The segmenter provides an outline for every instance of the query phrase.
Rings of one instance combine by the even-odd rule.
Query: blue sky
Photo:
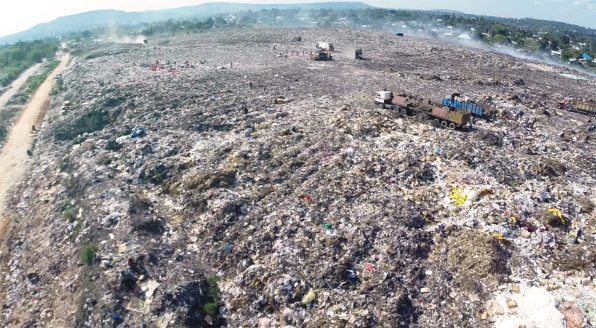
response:
[[[457,10],[472,14],[522,18],[527,17],[560,21],[588,27],[596,28],[596,0],[369,0],[364,2],[370,5],[387,8],[408,9],[446,9]],[[199,4],[206,1],[194,0],[55,0],[51,1],[39,0],[12,0],[5,4],[0,12],[0,37],[25,30],[39,23],[50,21],[58,17],[99,9],[116,9],[128,11],[136,11],[186,6]],[[243,0],[239,1],[227,0],[220,0],[227,2],[258,3],[294,3],[317,2],[310,0]]]

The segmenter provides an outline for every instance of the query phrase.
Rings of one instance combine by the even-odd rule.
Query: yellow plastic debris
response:
[[[305,305],[310,303],[315,300],[316,296],[315,290],[311,288],[302,298],[301,303]]]
[[[459,189],[455,186],[452,187],[452,192],[450,198],[454,201],[456,205],[462,205],[466,202],[467,198],[467,195],[466,195],[464,190],[461,190]]]
[[[502,241],[509,242],[510,240],[502,235],[498,233],[494,233],[493,235],[497,240]]]
[[[548,212],[555,214],[560,220],[563,225],[566,225],[566,223],[564,219],[563,218],[562,214],[560,210],[555,208],[551,208],[547,210],[549,211]]]

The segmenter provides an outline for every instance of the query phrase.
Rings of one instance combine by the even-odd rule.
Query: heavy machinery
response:
[[[316,44],[316,48],[319,49],[325,50],[329,52],[331,52],[335,50],[333,44],[332,44],[328,42],[319,42]]]
[[[573,100],[571,104],[571,106],[570,110],[590,115],[596,115],[596,103],[592,101],[588,101],[586,102],[577,100]]]
[[[415,111],[424,112],[431,118],[436,126],[453,129],[465,127],[470,122],[472,115],[469,111],[438,105],[430,101],[425,101],[421,98],[414,97],[403,95],[394,95],[392,91],[383,90],[376,92],[374,103],[381,106],[382,108],[398,110],[403,115],[412,115]]]
[[[484,108],[478,105],[471,101],[461,98],[459,93],[455,93],[448,97],[447,97],[442,100],[442,106],[446,106],[450,108],[464,110],[469,112],[476,116],[483,117],[485,114]]]
[[[556,109],[565,109],[565,110],[577,112],[589,115],[596,115],[596,103],[593,101],[582,101],[575,99],[570,98],[566,98],[561,100],[556,100],[554,101]]]
[[[331,52],[328,51],[323,49],[320,49],[315,53],[311,55],[311,60],[319,61],[323,61],[332,60],[332,56]]]
[[[375,105],[380,105],[382,108],[396,110],[403,115],[412,115],[414,107],[416,107],[416,104],[412,102],[410,98],[406,96],[402,95],[396,95],[391,91],[384,90],[380,91],[377,91],[374,101]]]
[[[453,109],[443,106],[444,107],[433,106],[429,114],[432,118],[435,125],[445,128],[447,127],[451,129],[462,128],[467,125],[470,121],[471,117],[471,113],[464,110],[457,109]]]
[[[559,99],[554,101],[556,109],[565,109],[569,110],[571,108],[572,104],[572,98],[566,98],[564,99]]]

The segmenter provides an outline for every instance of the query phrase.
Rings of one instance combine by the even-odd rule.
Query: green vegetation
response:
[[[126,98],[124,97],[118,97],[116,98],[108,98],[104,101],[103,106],[106,107],[114,107],[118,106],[122,104],[126,101]]]
[[[20,110],[19,108],[6,108],[8,109],[0,110],[0,142],[5,140],[8,134],[8,128],[12,123],[14,119]]]
[[[97,247],[89,241],[85,241],[82,246],[83,246],[81,253],[81,260],[88,265],[89,265],[93,264],[97,250]]]
[[[190,20],[176,21],[171,19],[163,23],[153,24],[142,30],[139,34],[145,36],[151,36],[167,34],[175,34],[180,32],[191,33],[202,32],[214,28],[217,23],[219,27],[227,25],[221,17],[216,20],[212,18],[203,21],[197,20]]]
[[[203,309],[206,313],[211,315],[215,315],[219,306],[220,300],[220,291],[217,283],[219,282],[221,278],[217,276],[211,276],[207,278],[207,283],[209,287],[208,292],[209,298],[213,301],[208,303],[204,304]]]
[[[107,125],[111,122],[111,120],[109,112],[96,109],[84,114],[72,122],[66,122],[63,126],[56,128],[54,136],[56,139],[62,141],[71,140],[84,133],[89,133],[102,130]]]
[[[77,237],[78,237],[82,229],[83,225],[81,221],[77,221],[73,228],[73,231],[70,237],[69,237],[71,241],[75,241]]]
[[[63,208],[62,215],[65,220],[70,223],[74,222],[74,221],[76,218],[76,213],[75,209],[73,205],[69,200],[64,206]]]
[[[26,42],[18,42],[18,43],[0,48],[0,86],[6,86],[16,79],[21,73],[34,64],[42,62],[44,58],[52,59],[57,51],[57,44],[53,41],[38,41]]]
[[[203,307],[203,309],[207,314],[214,315],[216,314],[218,307],[218,303],[206,303]]]
[[[109,140],[106,145],[105,149],[111,151],[118,151],[122,148],[122,144],[121,144],[114,140]]]
[[[80,232],[82,228],[82,222],[80,221],[78,221],[73,228],[73,232],[77,234],[80,233]]]
[[[551,50],[564,52],[560,58],[564,60],[575,58],[584,53],[596,55],[596,30],[570,24],[529,18],[518,19],[471,15],[460,13],[447,13],[439,11],[393,10],[376,8],[362,9],[272,9],[250,10],[235,12],[231,15],[216,15],[206,19],[189,19],[179,20],[171,19],[164,22],[118,26],[116,33],[130,39],[142,40],[148,37],[206,32],[216,29],[223,29],[253,27],[297,27],[301,26],[334,27],[379,30],[391,32],[416,33],[420,31],[430,36],[441,37],[446,32],[451,32],[452,38],[461,33],[468,33],[473,40],[489,44],[504,45],[530,52],[540,52],[550,55]],[[101,38],[108,30],[104,27],[69,36],[79,43],[72,51],[81,55],[85,44],[90,45],[93,38]],[[90,56],[102,56],[106,53],[91,53]],[[231,38],[230,43],[243,41]]]
[[[69,167],[69,159],[66,157],[64,157],[60,159],[58,163],[58,167],[60,172],[65,172]]]
[[[55,96],[64,91],[65,89],[63,80],[60,78],[58,79],[57,79],[55,84],[50,93],[50,96]]]
[[[24,89],[23,94],[28,98],[33,94],[46,79],[57,66],[61,62],[57,61],[53,61],[48,65],[47,65],[41,73],[33,75],[27,79],[24,85]]]
[[[497,34],[493,36],[492,40],[496,43],[501,44],[508,43],[509,41],[509,39],[503,35],[501,34]]]

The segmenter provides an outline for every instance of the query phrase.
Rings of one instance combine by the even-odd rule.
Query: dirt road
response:
[[[1,236],[7,219],[3,215],[6,202],[6,196],[11,187],[20,182],[29,168],[30,159],[26,152],[31,146],[33,135],[32,130],[32,126],[39,126],[49,105],[49,94],[54,82],[53,76],[63,71],[69,60],[69,55],[64,55],[58,67],[52,72],[35,93],[30,101],[24,108],[18,118],[16,123],[11,130],[4,146],[0,152],[0,234]],[[13,92],[19,88],[15,86],[6,93]],[[34,73],[30,70],[25,71],[24,75]],[[17,80],[26,80],[26,77],[21,77]],[[5,94],[0,99],[0,101],[4,101]],[[0,107],[6,103],[0,102]]]

